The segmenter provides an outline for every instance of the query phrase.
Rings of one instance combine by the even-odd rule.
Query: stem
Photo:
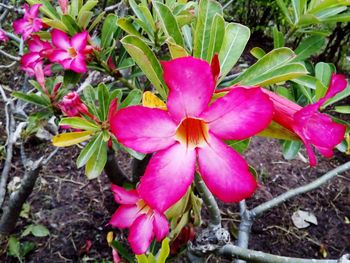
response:
[[[298,28],[293,26],[292,28],[291,26],[291,28],[287,33],[285,37],[285,43],[287,43],[291,36],[294,35]]]
[[[132,162],[132,182],[138,182],[140,178],[144,173],[149,162],[152,156],[151,154],[147,154],[142,160],[137,160],[139,159],[134,158]]]
[[[214,197],[211,193],[198,173],[196,173],[195,176],[195,184],[198,191],[208,209],[209,215],[209,221],[211,226],[221,226],[221,219],[220,210],[216,201]]]
[[[132,84],[126,79],[124,77],[121,77],[117,78],[117,79],[128,88],[132,90],[135,89],[137,89],[137,87]]]
[[[348,162],[328,172],[322,176],[312,182],[308,184],[288,191],[275,198],[260,205],[251,210],[251,216],[255,218],[259,216],[268,210],[283,203],[292,198],[296,196],[316,189],[341,173],[350,170],[350,162]]]
[[[107,156],[107,160],[104,170],[108,177],[111,182],[116,185],[120,186],[124,185],[122,184],[127,181],[128,183],[130,180],[128,178],[120,168],[117,161],[115,153],[116,152],[112,149],[108,149]]]
[[[250,212],[247,208],[245,200],[242,200],[239,204],[240,208],[241,222],[240,222],[238,235],[237,246],[243,248],[248,248],[250,232],[251,232],[251,228],[253,223],[253,219],[250,214]],[[239,263],[243,263],[246,261],[242,260],[237,260],[234,262]]]
[[[337,260],[327,260],[307,259],[287,257],[279,256],[258,251],[242,248],[235,246],[231,244],[227,244],[217,251],[219,255],[230,259],[237,258],[243,259],[249,262],[270,263],[344,263],[349,262],[347,258],[349,255],[344,255],[341,259]]]

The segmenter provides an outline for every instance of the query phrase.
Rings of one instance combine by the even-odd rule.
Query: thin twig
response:
[[[251,216],[255,217],[259,216],[268,210],[283,203],[292,198],[296,196],[316,189],[330,180],[342,173],[346,171],[350,170],[350,162],[348,162],[328,172],[322,176],[312,182],[308,184],[288,191],[258,206],[251,210]]]
[[[333,260],[331,259],[320,260],[316,259],[307,259],[288,257],[279,256],[258,251],[238,247],[231,244],[228,244],[219,249],[218,252],[219,255],[230,259],[237,258],[243,259],[249,262],[270,263],[350,263],[348,256],[350,255],[344,255],[342,258]]]
[[[0,69],[5,69],[13,67],[15,64],[16,66],[17,61],[13,61],[13,62],[7,65],[0,65]]]

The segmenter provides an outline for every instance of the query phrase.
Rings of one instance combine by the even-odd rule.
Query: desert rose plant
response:
[[[232,259],[264,262],[319,262],[316,259],[297,259],[282,257],[248,249],[250,229],[256,217],[297,195],[315,189],[340,173],[350,169],[350,163],[346,163],[309,184],[289,191],[250,210],[246,207],[245,199],[252,197],[262,181],[241,155],[254,135],[280,139],[284,144],[299,145],[295,153],[299,151],[301,143],[305,146],[311,167],[315,167],[317,163],[313,147],[327,158],[333,157],[335,148],[347,152],[349,145],[349,123],[322,111],[350,94],[345,76],[337,73],[331,64],[316,64],[315,70],[305,53],[281,45],[268,52],[258,49],[252,52],[258,61],[236,75],[231,72],[242,55],[250,36],[250,30],[243,25],[225,21],[221,4],[213,0],[187,1],[127,1],[127,9],[123,1],[99,14],[97,1],[59,1],[29,0],[22,7],[23,17],[13,22],[13,33],[0,29],[0,42],[17,41],[24,52],[18,60],[21,68],[30,79],[33,88],[30,92],[16,91],[12,93],[13,97],[34,105],[34,111],[40,112],[41,123],[51,123],[56,131],[51,142],[55,147],[80,146],[77,168],[85,167],[86,177],[91,180],[106,174],[109,178],[114,199],[119,206],[104,227],[112,229],[106,237],[114,262],[166,262],[171,250],[174,255],[184,246],[190,262],[205,262],[205,258],[211,254]],[[236,245],[231,240],[230,233],[222,226],[220,212],[215,198],[225,203],[239,203],[242,218]],[[8,234],[13,231],[21,208],[26,198],[15,200],[10,196],[8,211],[18,209],[10,217],[4,212],[0,221],[0,231]],[[130,154],[136,167],[131,178],[124,174],[116,159],[119,152]],[[130,250],[122,245],[116,228],[127,229]],[[208,228],[200,228],[202,205],[209,213]],[[305,26],[289,18],[293,33]],[[37,177],[33,177],[34,183],[18,190],[30,194]],[[99,73],[99,83],[92,85],[91,75]],[[289,89],[297,90],[292,98],[282,93]],[[289,13],[283,1],[278,1],[286,17]],[[348,256],[344,255],[341,259],[320,262],[346,262]],[[321,7],[334,5],[333,1],[324,1]],[[38,169],[45,163],[39,162]]]

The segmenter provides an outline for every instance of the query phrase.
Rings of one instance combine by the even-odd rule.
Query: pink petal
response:
[[[51,32],[51,36],[53,45],[59,48],[66,50],[71,47],[70,40],[68,36],[65,32],[62,31],[57,29],[53,29]]]
[[[257,186],[257,184],[254,178],[248,170],[248,166],[244,159],[239,154],[215,137],[215,135],[211,134],[209,140],[209,146],[197,149],[199,169],[201,176],[211,192],[221,200],[225,202],[238,202],[251,196],[254,192]]]
[[[113,263],[118,263],[122,262],[120,257],[119,256],[118,252],[113,248],[112,249]]]
[[[122,187],[112,184],[111,188],[114,194],[115,201],[120,204],[130,204],[128,205],[136,204],[136,202],[140,199],[138,194],[136,190],[127,190]]]
[[[23,19],[19,19],[13,22],[14,33],[15,32],[17,34],[21,34],[24,30],[25,26],[27,25],[27,21],[22,18]]]
[[[173,118],[178,122],[188,116],[191,117],[198,117],[208,105],[211,99],[215,86],[213,77],[210,65],[205,61],[191,57],[183,57],[166,62],[162,62],[164,73],[164,80],[169,89],[169,94],[167,104],[168,109]]]
[[[32,17],[33,18],[37,17],[39,13],[39,9],[41,6],[41,4],[35,4],[33,5],[32,5],[29,11],[29,13]]]
[[[60,62],[65,60],[70,59],[70,57],[69,53],[64,50],[53,50],[50,56],[50,60],[53,62]]]
[[[131,106],[120,110],[111,119],[111,130],[117,138],[119,142],[130,148],[143,153],[149,153],[163,149],[164,149],[175,143],[174,137],[177,126],[172,120],[167,112],[159,109],[139,106]]]
[[[146,215],[143,215],[138,217],[132,225],[130,229],[130,234],[129,232],[128,240],[132,249],[133,252],[138,255],[140,254],[144,254],[147,250],[150,245],[152,240],[154,236],[153,229],[153,222],[152,218]]]
[[[338,74],[333,74],[331,79],[329,87],[326,94],[323,98],[318,101],[319,105],[320,106],[329,99],[333,97],[340,92],[344,90],[347,86],[347,82],[344,75]]]
[[[134,222],[139,215],[140,209],[135,205],[121,205],[116,211],[109,222],[109,224],[113,226],[113,227],[122,228],[129,228]]]
[[[41,59],[40,55],[36,52],[32,52],[30,53],[24,54],[21,59],[21,65],[26,66],[30,66],[34,68],[36,63],[40,61]]]
[[[88,35],[87,31],[83,31],[85,32],[75,34],[72,38],[71,40],[72,46],[75,50],[79,51],[83,51],[85,48],[87,44],[87,39]]]
[[[251,88],[247,89],[242,87],[234,88],[225,96],[216,100],[200,117],[206,121],[209,125],[209,130],[220,138],[225,140],[230,139],[239,140],[251,137],[266,128],[272,119],[273,113],[273,105],[268,96],[262,92],[260,88]]]
[[[87,70],[86,64],[84,58],[79,57],[72,59],[69,69],[77,73],[85,73]]]
[[[195,150],[189,150],[178,143],[164,150],[158,152],[154,154],[149,163],[138,187],[138,191],[141,198],[152,208],[162,213],[175,203],[185,194],[193,180],[196,158]]]
[[[155,211],[154,212],[154,219],[153,223],[154,231],[156,238],[156,239],[158,242],[162,240],[168,235],[169,231],[169,225],[168,221],[165,216]]]

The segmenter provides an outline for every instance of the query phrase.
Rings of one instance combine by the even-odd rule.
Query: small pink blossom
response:
[[[113,263],[120,263],[121,261],[121,259],[117,251],[113,248],[112,249]]]
[[[0,29],[0,41],[7,42],[9,39],[3,30]]]
[[[169,225],[167,219],[163,214],[152,208],[141,198],[136,190],[126,190],[123,188],[112,184],[112,189],[114,196],[116,202],[121,205],[113,215],[109,223],[112,227],[125,228],[130,228],[128,240],[132,249],[135,254],[144,254],[150,245],[154,237],[155,237],[157,241],[160,241],[166,237],[169,231]]]
[[[81,116],[81,114],[89,115],[88,109],[86,105],[84,104],[80,98],[80,97],[77,92],[71,92],[66,95],[63,98],[59,105],[60,108],[65,115],[70,117]]]
[[[50,56],[50,60],[53,62],[56,62],[62,65],[64,69],[69,69],[75,72],[79,73],[83,73],[87,71],[86,62],[86,58],[87,54],[91,53],[91,47],[87,45],[88,34],[87,31],[82,32],[75,35],[70,39],[68,35],[62,31],[55,29],[51,31],[52,42],[55,48]]]
[[[327,115],[319,112],[319,108],[329,99],[333,97],[347,87],[347,82],[343,75],[333,73],[329,87],[325,96],[315,103],[302,107],[295,103],[274,93],[264,89],[264,92],[269,95],[274,105],[275,112],[274,117],[274,121],[275,121],[298,135],[305,145],[310,161],[310,166],[315,166],[317,161],[311,145],[313,145],[320,153],[326,157],[333,157],[333,148],[340,143],[344,139],[344,135],[346,130],[346,126],[335,122]]]
[[[68,10],[68,1],[66,0],[58,0],[59,4],[63,14],[67,14]]]
[[[38,18],[39,10],[41,4],[35,4],[29,8],[28,4],[24,4],[25,13],[24,14],[23,18],[22,18],[13,22],[14,33],[22,35],[23,39],[26,40],[33,32],[37,32],[40,31],[43,26],[42,19]]]
[[[132,149],[144,153],[156,152],[152,157],[137,189],[141,197],[149,206],[158,211],[163,212],[180,199],[186,192],[193,180],[196,167],[211,192],[221,200],[227,202],[238,202],[252,195],[256,188],[257,184],[244,159],[235,151],[224,143],[225,140],[242,140],[250,137],[265,129],[272,119],[273,105],[267,95],[262,92],[260,88],[249,89],[237,88],[210,104],[215,87],[215,79],[210,65],[205,61],[191,57],[185,57],[162,63],[164,74],[164,79],[169,89],[167,104],[168,111],[140,106],[132,106],[119,110],[111,120],[111,128],[119,142]],[[217,75],[217,70],[213,71]]]

